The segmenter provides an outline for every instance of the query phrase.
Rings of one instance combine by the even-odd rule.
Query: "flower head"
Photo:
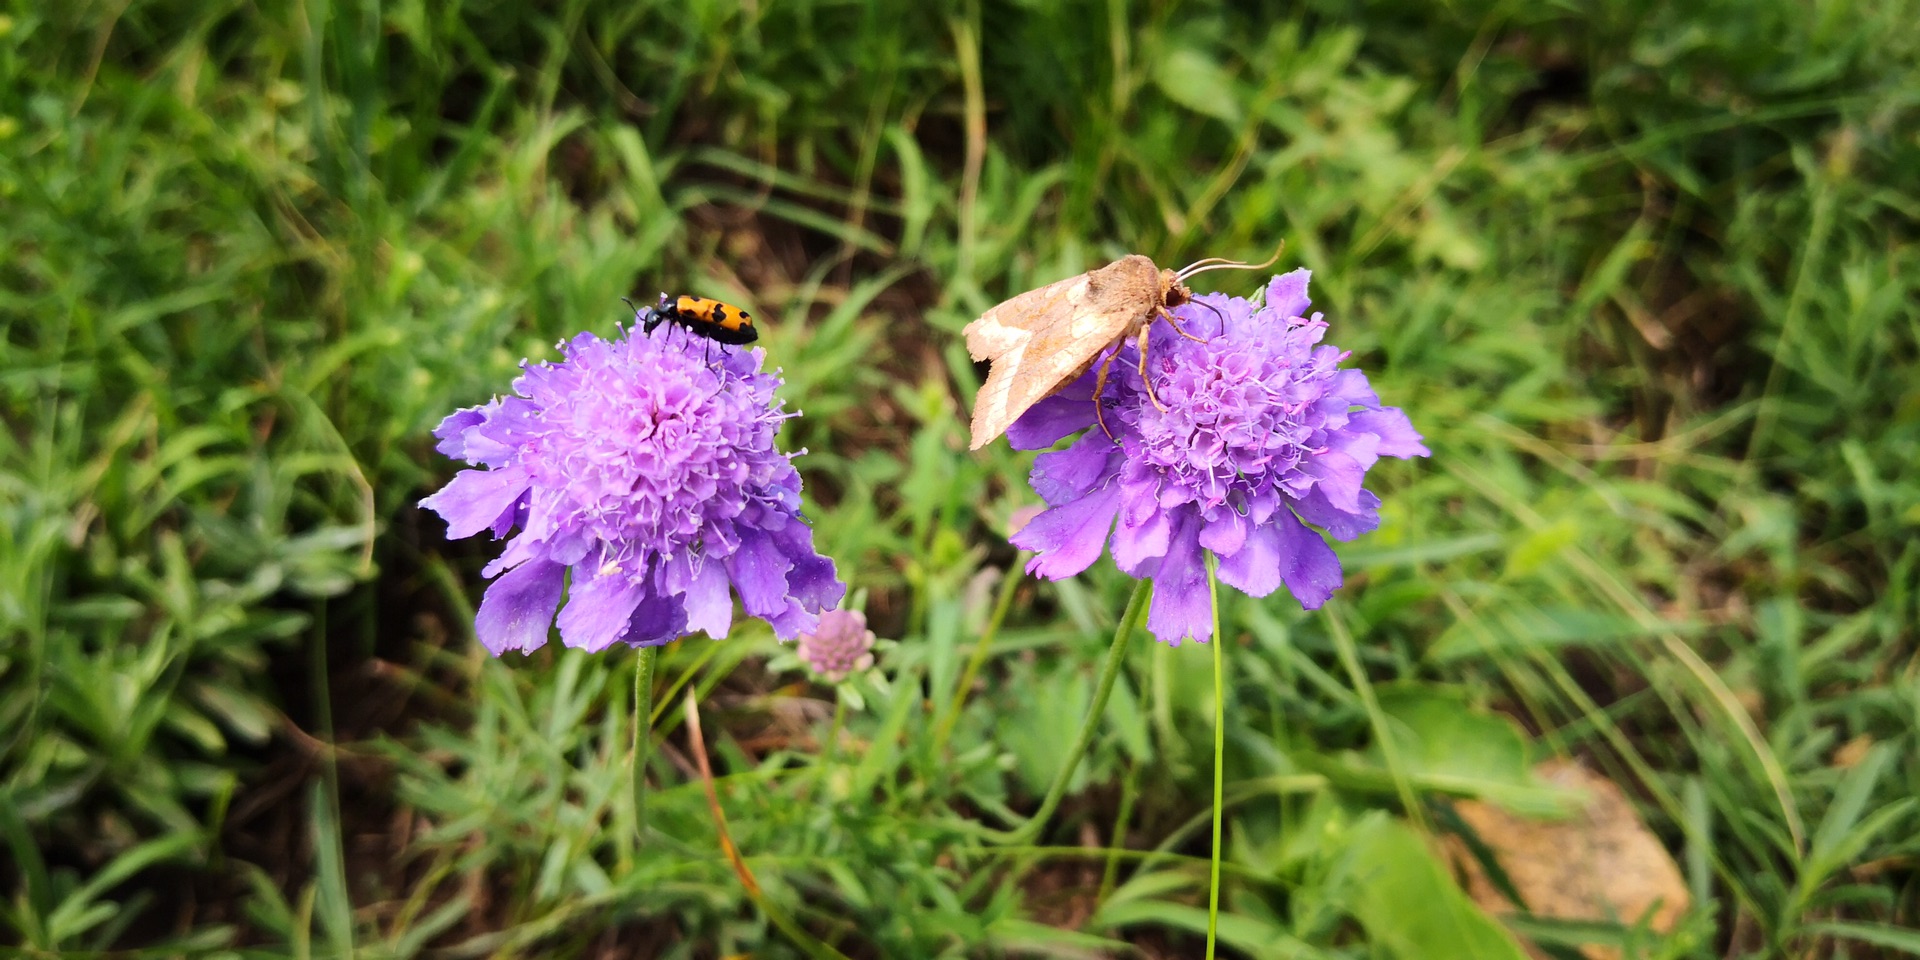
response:
[[[1157,581],[1147,627],[1172,645],[1188,635],[1205,642],[1213,632],[1202,549],[1218,556],[1220,580],[1252,596],[1266,596],[1283,584],[1306,609],[1318,608],[1343,581],[1338,558],[1312,524],[1343,541],[1377,527],[1379,498],[1361,486],[1366,471],[1380,458],[1430,455],[1402,410],[1383,406],[1362,372],[1339,367],[1349,354],[1320,342],[1328,326],[1317,312],[1308,318],[1308,271],[1303,269],[1272,279],[1260,304],[1216,294],[1203,295],[1173,312],[1190,339],[1163,322],[1151,328],[1147,369],[1152,397],[1138,371],[1138,348],[1125,344],[1113,362],[1104,396],[1092,397],[1093,372],[1029,409],[1007,432],[1018,449],[1043,449],[1078,430],[1087,430],[1071,447],[1037,457],[1031,476],[1032,487],[1051,507],[1012,537],[1014,544],[1037,552],[1027,570],[1053,580],[1071,576],[1091,565],[1110,541],[1115,562],[1127,574]],[[1106,430],[1096,425],[1095,403],[1101,403]]]
[[[836,609],[822,613],[816,630],[800,635],[797,652],[801,661],[828,683],[838,683],[854,672],[864,671],[873,665],[874,659],[871,651],[876,639],[862,612]]]
[[[532,651],[545,643],[565,586],[569,596],[557,619],[563,644],[599,652],[618,640],[637,647],[661,644],[696,630],[721,639],[731,627],[734,590],[748,615],[766,620],[783,640],[815,627],[818,612],[837,603],[844,592],[831,561],[817,554],[800,507],[800,477],[773,440],[786,414],[773,394],[781,378],[761,370],[764,351],[721,349],[668,325],[649,334],[629,329],[609,341],[584,332],[561,346],[562,362],[525,364],[512,395],[449,415],[436,430],[440,453],[486,468],[466,470],[420,504],[446,519],[450,539],[490,530],[498,538],[519,531],[483,573],[493,578],[477,614],[476,632],[491,652]]]

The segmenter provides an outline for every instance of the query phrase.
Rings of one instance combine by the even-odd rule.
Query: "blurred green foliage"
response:
[[[1433,460],[1382,467],[1383,529],[1341,549],[1350,583],[1325,613],[1232,596],[1223,612],[1230,648],[1227,948],[1247,957],[1516,955],[1511,937],[1459,895],[1418,831],[1458,796],[1550,809],[1528,761],[1569,754],[1622,782],[1683,864],[1696,908],[1665,938],[1621,926],[1594,935],[1667,957],[1920,954],[1920,743],[1920,376],[1920,5],[1904,0],[1559,3],[767,2],[84,1],[0,12],[0,513],[0,938],[39,956],[125,947],[166,955],[573,956],[616,947],[644,956],[798,955],[746,904],[684,755],[679,691],[699,695],[734,837],[770,895],[852,956],[1099,955],[1127,939],[1151,956],[1193,954],[1204,923],[1210,676],[1203,649],[1137,644],[1065,811],[1036,847],[983,848],[954,815],[1000,824],[1033,808],[1078,721],[1128,584],[1106,565],[1063,584],[1025,585],[944,751],[933,737],[1008,564],[1005,518],[1024,502],[1024,454],[964,454],[962,412],[978,377],[954,334],[996,299],[1136,250],[1169,264],[1212,254],[1257,259],[1284,237],[1345,346],[1428,436]],[[467,632],[485,545],[447,544],[411,504],[450,472],[426,436],[440,415],[507,388],[518,361],[662,288],[726,295],[771,318],[764,346],[784,370],[820,536],[895,647],[878,674],[832,691],[768,669],[765,632],[675,644],[662,659],[647,845],[636,845],[625,781],[628,656],[485,659]]]

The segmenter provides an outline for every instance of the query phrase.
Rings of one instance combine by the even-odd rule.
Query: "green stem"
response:
[[[1372,732],[1392,782],[1410,820],[1424,833],[1429,829],[1425,811],[1413,789],[1405,768],[1398,755],[1398,742],[1393,736],[1388,720],[1378,701],[1377,696],[1358,657],[1356,644],[1343,620],[1338,602],[1330,602],[1324,608],[1338,657],[1344,667],[1369,719]]]
[[[645,777],[651,738],[650,734],[652,717],[651,705],[654,674],[659,651],[659,646],[640,647],[634,678],[634,699],[631,781],[636,835],[644,842],[646,821],[645,809],[646,791]]]
[[[1020,551],[1005,576],[989,619],[976,643],[955,691],[935,733],[932,755],[938,757],[943,755],[959,716],[1010,608],[1015,592],[1024,578],[1024,567],[1031,554],[1026,551]]]
[[[838,742],[844,723],[846,712],[845,702],[836,694],[835,706],[828,734],[820,748],[820,755],[811,777],[802,783],[796,795],[796,802],[804,802],[829,775],[836,756]]]
[[[1214,699],[1212,834],[1206,958],[1212,960],[1215,954],[1220,886],[1223,807],[1224,737],[1224,649],[1226,641],[1221,632],[1218,602],[1217,573],[1217,558],[1209,551],[1206,560],[1210,606],[1212,610],[1212,647]]]
[[[1120,803],[1095,904],[1104,904],[1116,884],[1118,871],[1125,845],[1129,823],[1138,793],[1138,763],[1129,766],[1123,782]]]
[[[954,825],[973,833],[989,842],[1004,844],[1023,844],[1031,842],[1039,833],[1061,802],[1073,774],[1088,748],[1104,715],[1105,708],[1124,660],[1128,641],[1145,616],[1152,592],[1152,581],[1143,578],[1137,583],[1116,631],[1095,695],[1077,739],[1058,772],[1039,810],[1024,824],[1010,831],[992,830],[967,821],[953,821]]]
[[[851,960],[845,954],[810,934],[782,909],[778,907],[758,888],[750,888],[748,892],[751,899],[775,926],[814,960]]]

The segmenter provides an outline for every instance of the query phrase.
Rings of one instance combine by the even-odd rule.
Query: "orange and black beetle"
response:
[[[758,336],[750,314],[739,307],[712,299],[687,295],[673,296],[662,293],[657,304],[639,314],[643,332],[649,334],[662,323],[672,323],[697,335],[723,344],[742,345],[754,342]]]

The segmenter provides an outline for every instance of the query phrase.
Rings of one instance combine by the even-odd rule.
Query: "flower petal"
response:
[[[1202,547],[1222,557],[1231,557],[1241,550],[1252,528],[1249,516],[1236,512],[1230,504],[1215,511],[1215,516],[1210,519],[1203,518],[1198,540]]]
[[[492,582],[487,588],[476,616],[475,627],[478,638],[494,656],[499,656],[508,650],[530,653],[547,642],[565,582],[563,566],[543,560],[535,560],[516,567]]]
[[[529,480],[525,468],[516,465],[492,470],[462,470],[444,488],[420,501],[420,505],[437,513],[448,522],[448,539],[465,538],[494,526],[504,513],[513,509],[520,496],[528,490]]]
[[[1354,512],[1359,510],[1358,498],[1365,471],[1364,467],[1352,457],[1335,450],[1325,450],[1303,458],[1299,465],[1300,472],[1316,479],[1315,489],[1322,491],[1333,506],[1343,511]]]
[[[1358,493],[1358,510],[1341,510],[1330,503],[1322,491],[1315,488],[1299,499],[1293,501],[1293,507],[1301,519],[1324,529],[1337,540],[1348,541],[1377,528],[1380,523],[1378,508],[1380,501],[1378,496],[1364,489]]]
[[[1028,572],[1054,581],[1078,574],[1092,564],[1104,548],[1120,502],[1118,484],[1107,484],[1074,501],[1051,508],[1037,517],[1010,540],[1014,545],[1037,553],[1027,566]]]
[[[1282,318],[1304,317],[1311,304],[1308,294],[1310,271],[1305,268],[1299,268],[1283,275],[1275,276],[1270,282],[1266,290],[1265,306],[1267,310],[1277,311]]]
[[[788,586],[787,575],[793,565],[781,552],[771,536],[758,528],[744,527],[739,529],[740,546],[725,562],[727,572],[741,598],[743,607],[748,615],[765,619],[785,613],[788,603]]]
[[[637,581],[619,572],[597,577],[584,566],[575,566],[566,605],[559,614],[558,621],[564,645],[598,653],[625,637],[633,615],[648,591],[644,581]]]
[[[1145,562],[1161,557],[1167,553],[1172,529],[1171,517],[1172,511],[1162,508],[1150,489],[1123,487],[1119,517],[1112,541],[1113,558],[1118,567],[1131,575],[1140,576],[1139,570]]]
[[[1120,450],[1101,430],[1089,431],[1064,450],[1040,454],[1036,457],[1030,476],[1030,483],[1035,492],[1049,504],[1058,504],[1082,495],[1112,471],[1112,465]]]
[[[443,419],[433,431],[433,435],[440,441],[435,447],[436,451],[451,459],[468,460],[464,438],[468,429],[484,423],[486,419],[485,408],[477,406],[457,410]]]
[[[687,568],[687,582],[682,592],[686,617],[685,632],[704,631],[712,640],[724,639],[728,635],[734,610],[734,604],[726,568],[723,561],[709,558],[696,567],[686,560],[675,558]]]
[[[1318,534],[1306,527],[1288,511],[1280,511],[1273,517],[1283,540],[1281,565],[1284,581],[1288,589],[1305,609],[1312,610],[1321,606],[1342,583],[1343,575],[1337,555]]]
[[[635,647],[658,646],[678,639],[687,633],[685,608],[677,597],[653,591],[645,591],[641,601],[630,616],[621,640]]]
[[[1033,404],[1010,425],[1006,433],[1010,446],[1016,450],[1047,449],[1064,437],[1093,425],[1097,419],[1091,395],[1093,373],[1089,371],[1063,389]]]
[[[1351,428],[1371,433],[1379,438],[1378,454],[1404,459],[1416,456],[1431,456],[1431,452],[1424,444],[1422,435],[1414,429],[1404,411],[1396,406],[1377,410],[1363,411],[1353,415],[1350,422]]]
[[[1253,527],[1238,551],[1231,555],[1221,557],[1218,569],[1219,579],[1224,583],[1252,597],[1266,597],[1282,584],[1284,577],[1282,566],[1285,544],[1279,527],[1275,522]]]
[[[1167,551],[1154,576],[1154,589],[1146,626],[1157,638],[1173,646],[1178,646],[1184,638],[1190,637],[1205,643],[1212,637],[1212,611],[1202,552],[1198,542],[1199,517],[1191,511],[1187,511],[1176,521]]]

